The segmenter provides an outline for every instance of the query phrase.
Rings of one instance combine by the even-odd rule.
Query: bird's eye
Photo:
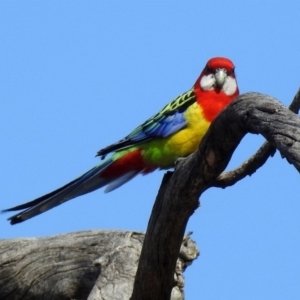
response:
[[[226,74],[230,75],[234,75],[235,71],[234,67],[233,69],[232,69]]]
[[[208,66],[206,66],[206,73],[209,74],[213,73],[213,69]]]

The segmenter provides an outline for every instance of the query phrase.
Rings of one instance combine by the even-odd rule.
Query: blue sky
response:
[[[13,1],[5,0],[0,2],[0,102],[1,208],[6,208],[31,200],[68,182],[98,163],[95,153],[100,149],[122,138],[147,118],[154,114],[175,97],[191,87],[208,59],[214,56],[226,56],[234,61],[241,93],[255,91],[272,95],[288,106],[300,85],[300,40],[299,1],[217,1],[139,1]],[[210,189],[201,198],[201,206],[190,219],[187,230],[192,232],[202,254],[186,272],[186,299],[296,299],[300,297],[300,262],[299,173],[277,154],[255,173],[228,189]],[[114,192],[105,194],[100,190],[67,203],[20,225],[10,226],[6,219],[10,214],[1,215],[1,238],[44,236],[90,229],[115,229],[144,231],[164,172],[160,171],[144,177],[140,176]],[[255,151],[263,141],[261,136],[248,135],[236,150],[228,169],[235,167]]]

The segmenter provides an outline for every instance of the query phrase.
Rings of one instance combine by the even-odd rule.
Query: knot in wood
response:
[[[271,114],[274,114],[279,112],[279,109],[273,105],[269,104],[267,104],[263,106],[258,109],[262,112],[263,112]]]
[[[210,149],[206,156],[206,160],[208,164],[210,167],[214,166],[216,159],[215,153],[211,150]]]

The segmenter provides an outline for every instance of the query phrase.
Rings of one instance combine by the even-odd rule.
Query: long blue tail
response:
[[[11,225],[16,224],[24,221],[42,213],[65,202],[74,198],[93,191],[115,181],[113,178],[107,179],[100,177],[101,173],[114,161],[110,158],[105,161],[97,166],[96,166],[81,176],[56,190],[51,192],[32,201],[1,211],[5,212],[23,210],[23,211],[9,218]]]

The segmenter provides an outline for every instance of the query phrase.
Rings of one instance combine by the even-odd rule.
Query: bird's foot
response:
[[[176,170],[177,166],[183,161],[187,158],[185,157],[180,157],[178,158],[177,158],[174,165],[174,169]]]

